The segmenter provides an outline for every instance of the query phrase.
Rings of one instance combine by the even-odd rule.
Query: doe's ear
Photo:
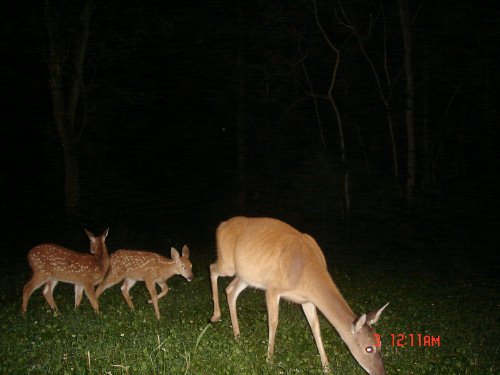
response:
[[[171,257],[174,261],[178,262],[180,258],[180,256],[177,250],[173,247],[171,247]]]
[[[187,245],[184,245],[182,249],[182,256],[188,258],[189,258],[190,253],[189,249]]]
[[[363,314],[355,320],[354,321],[351,326],[351,332],[353,335],[359,332],[365,323],[367,318],[366,314]]]
[[[380,309],[372,311],[373,312],[368,313],[367,318],[368,324],[371,325],[376,323],[379,319],[381,315],[384,310],[389,304],[389,301],[388,303],[381,307]]]

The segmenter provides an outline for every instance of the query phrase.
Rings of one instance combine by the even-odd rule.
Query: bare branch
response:
[[[316,116],[319,129],[321,142],[325,151],[327,150],[327,145],[324,136],[324,132],[321,119],[319,112],[317,97],[313,94],[313,100]],[[311,93],[315,93],[313,88],[310,79],[304,62],[302,65],[305,78]]]

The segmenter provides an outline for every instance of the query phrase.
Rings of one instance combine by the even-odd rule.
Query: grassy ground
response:
[[[77,373],[102,374],[321,374],[321,365],[314,341],[300,307],[286,302],[281,303],[274,364],[266,364],[267,336],[267,316],[262,291],[246,290],[239,298],[239,313],[242,336],[238,342],[234,342],[223,291],[228,279],[218,284],[222,295],[222,322],[208,324],[212,309],[208,270],[211,258],[201,257],[192,248],[195,278],[190,284],[178,276],[170,280],[171,291],[160,303],[162,319],[158,322],[155,318],[152,306],[147,304],[148,294],[143,284],[139,283],[132,289],[136,310],[130,311],[117,286],[105,291],[100,300],[102,315],[96,316],[85,298],[78,310],[73,310],[73,287],[59,283],[54,294],[61,313],[56,315],[51,311],[38,290],[32,295],[27,316],[22,318],[20,311],[22,287],[30,275],[27,265],[0,271],[0,374],[28,373],[33,374]],[[378,308],[387,301],[391,302],[377,326],[382,339],[386,369],[389,374],[496,374],[500,373],[498,337],[498,297],[494,286],[488,283],[446,278],[434,273],[411,272],[410,267],[383,266],[351,263],[330,266],[332,276],[355,312]],[[364,374],[332,327],[322,318],[322,333],[333,374]],[[409,334],[429,335],[440,339],[440,345],[429,346],[415,341],[412,347]],[[404,347],[392,346],[391,335],[405,334]]]

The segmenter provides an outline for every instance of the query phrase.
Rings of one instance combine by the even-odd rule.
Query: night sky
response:
[[[49,71],[48,16],[57,26],[55,35],[62,59],[64,93],[69,94],[83,1],[49,1],[50,17],[44,10],[44,1],[28,7],[22,1],[2,12],[0,81],[2,110],[0,188],[3,192],[3,251],[23,257],[31,246],[46,241],[78,246],[86,243],[82,227],[99,232],[109,226],[111,246],[135,245],[149,248],[166,247],[183,242],[205,243],[210,250],[216,223],[236,214],[279,217],[312,234],[327,244],[343,233],[371,232],[372,237],[388,235],[394,228],[415,238],[430,231],[460,233],[484,253],[482,264],[492,265],[496,223],[499,113],[498,78],[500,30],[494,2],[469,0],[421,2],[409,1],[412,39],[412,62],[415,84],[416,183],[413,201],[405,200],[407,140],[405,109],[404,47],[397,1],[345,1],[343,17],[337,2],[318,1],[317,12],[324,30],[340,52],[340,62],[332,92],[343,125],[346,163],[343,163],[337,117],[327,97],[336,56],[321,33],[314,16],[313,1],[266,2],[220,1],[96,1],[89,24],[89,36],[83,64],[83,84],[75,115],[80,194],[76,210],[69,216],[65,207],[63,150],[55,122]],[[399,170],[395,177],[392,146],[381,91],[388,101],[393,124]],[[350,212],[345,211],[344,186],[346,169],[349,173]],[[381,82],[380,91],[372,69],[359,47],[354,28]]]

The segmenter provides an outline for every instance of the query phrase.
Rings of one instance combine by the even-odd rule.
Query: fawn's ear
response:
[[[180,256],[177,250],[173,247],[171,247],[171,257],[174,261],[178,262],[180,260]]]
[[[101,238],[102,236],[104,240],[107,238],[109,231],[109,227],[101,234]]]
[[[190,253],[189,249],[187,245],[184,245],[182,249],[182,256],[186,258],[189,258]]]
[[[85,228],[84,229],[84,230],[87,236],[91,241],[92,242],[96,241],[95,240],[95,238],[94,234]]]

